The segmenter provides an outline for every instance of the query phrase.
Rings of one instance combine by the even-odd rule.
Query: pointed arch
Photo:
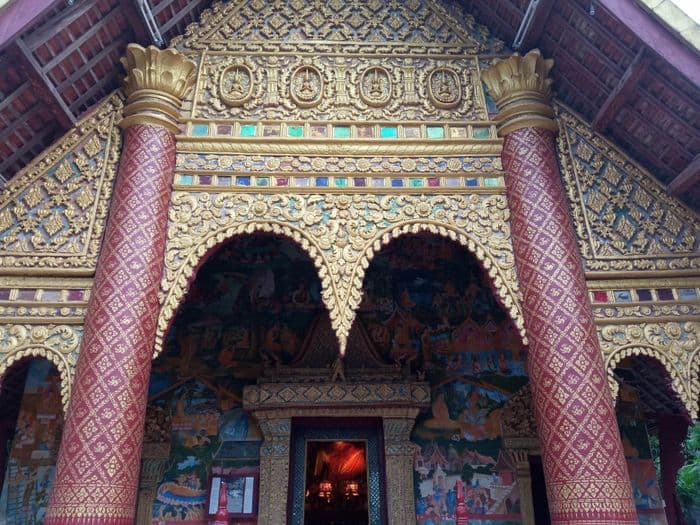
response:
[[[309,257],[317,271],[322,290],[321,294],[324,304],[331,314],[331,322],[336,333],[338,332],[333,313],[337,303],[333,280],[329,279],[325,269],[328,265],[318,244],[312,237],[298,227],[275,221],[267,221],[259,220],[233,225],[211,233],[203,238],[190,252],[184,264],[180,266],[174,276],[174,283],[169,290],[159,316],[153,355],[154,360],[163,350],[164,338],[168,329],[174,318],[176,312],[193,281],[197,271],[213,252],[227,241],[239,236],[260,233],[270,233],[284,237],[295,242],[298,247]]]
[[[287,236],[298,243],[309,255],[319,272],[323,301],[329,312],[333,329],[338,339],[341,353],[345,351],[350,330],[361,300],[364,273],[375,253],[392,239],[406,233],[431,232],[454,240],[466,247],[482,263],[499,297],[524,341],[525,334],[510,234],[507,204],[503,195],[437,196],[410,196],[282,194],[220,194],[175,192],[172,199],[164,275],[161,285],[161,311],[159,316],[154,355],[162,350],[164,335],[189,285],[190,279],[209,251],[228,238],[245,233],[268,232]]]
[[[489,279],[488,284],[516,326],[524,345],[528,345],[519,299],[519,294],[517,282],[509,280],[490,255],[488,248],[477,239],[457,227],[447,224],[436,223],[431,221],[412,220],[404,222],[379,232],[374,241],[365,251],[356,268],[357,279],[363,281],[367,269],[376,255],[392,241],[406,235],[421,233],[430,233],[455,242],[464,247],[478,260]],[[359,294],[355,308],[359,307],[362,291],[361,286],[359,290],[352,290]]]
[[[65,414],[69,404],[76,359],[81,338],[69,327],[55,327],[49,331],[42,327],[35,327],[31,330],[21,324],[8,327],[0,327],[0,351],[8,350],[2,354],[0,365],[0,379],[4,376],[13,365],[26,358],[43,358],[49,361],[57,368],[60,377],[62,406]],[[65,342],[63,348],[59,349],[52,345],[50,340],[52,336],[60,338]],[[1,337],[8,334],[9,338]],[[61,350],[70,350],[67,353]]]
[[[668,374],[671,379],[672,389],[678,396],[691,418],[698,410],[697,400],[693,400],[693,397],[686,387],[683,381],[683,371],[678,368],[668,357],[663,349],[652,346],[636,345],[627,345],[616,349],[612,354],[608,355],[605,361],[605,365],[612,394],[614,400],[617,401],[619,390],[619,385],[614,376],[614,370],[623,360],[629,357],[640,356],[650,357],[656,360]]]

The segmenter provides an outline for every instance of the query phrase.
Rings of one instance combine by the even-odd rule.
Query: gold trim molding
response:
[[[619,386],[613,375],[614,368],[625,358],[642,355],[655,358],[665,369],[670,376],[673,389],[692,418],[697,418],[700,405],[700,344],[700,322],[692,321],[688,322],[680,322],[621,324],[598,326],[598,334],[608,375],[608,380],[613,394],[613,398],[617,398]]]
[[[553,59],[544,59],[537,48],[522,56],[517,54],[497,62],[487,70],[482,72],[481,77],[499,110],[498,121],[500,122],[499,135],[505,136],[518,129],[532,127],[542,128],[557,132],[558,128],[551,103],[551,81],[549,74],[554,64]]]
[[[145,124],[161,126],[175,133],[179,132],[180,107],[184,98],[188,95],[195,83],[196,77],[196,64],[174,49],[161,50],[154,46],[145,48],[137,44],[128,44],[126,51],[126,57],[121,59],[122,64],[127,72],[124,82],[124,90],[127,96],[127,101],[123,112],[124,117],[119,125],[124,129],[137,124]]]
[[[61,380],[61,394],[64,410],[67,411],[78,354],[83,332],[82,326],[55,325],[20,325],[2,324],[0,328],[0,378],[4,376],[12,365],[27,357],[34,357],[45,358],[55,365],[59,372]]]
[[[356,194],[242,194],[191,193],[175,191],[172,196],[164,275],[161,285],[161,308],[156,336],[154,358],[162,351],[165,334],[197,268],[213,248],[234,236],[262,232],[283,235],[295,241],[307,253],[317,268],[322,288],[322,297],[329,313],[342,353],[361,300],[364,274],[374,255],[385,245],[404,234],[427,232],[448,238],[466,247],[482,264],[498,297],[514,321],[522,337],[526,340],[514,264],[507,205],[504,195],[434,195],[428,196]]]
[[[500,155],[502,148],[502,139],[451,140],[447,139],[431,142],[426,140],[397,139],[383,142],[379,139],[367,140],[356,140],[314,139],[299,140],[266,137],[239,139],[211,137],[204,138],[179,135],[177,139],[177,149],[179,153],[217,153],[267,155],[331,156],[336,157],[350,156],[371,157],[375,156],[402,157],[474,156],[485,155]]]

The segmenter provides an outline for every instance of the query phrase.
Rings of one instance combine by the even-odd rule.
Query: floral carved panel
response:
[[[116,124],[121,115],[122,101],[118,95],[112,95],[58,142],[47,150],[25,169],[13,178],[0,196],[0,273],[20,272],[25,273],[52,270],[66,270],[88,274],[94,271],[105,223],[118,160],[121,137]]]
[[[700,221],[696,214],[665,193],[664,188],[650,175],[632,162],[609,142],[593,132],[583,121],[560,105],[558,115],[560,126],[558,145],[562,173],[572,208],[572,212],[586,271],[669,270],[700,269]]]

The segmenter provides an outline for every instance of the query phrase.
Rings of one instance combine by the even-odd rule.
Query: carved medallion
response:
[[[253,87],[253,76],[251,70],[246,66],[238,64],[229,67],[224,70],[220,78],[220,86],[221,99],[227,104],[231,106],[240,106],[249,100],[252,95]]]
[[[363,72],[360,81],[360,96],[363,101],[370,106],[379,107],[386,105],[390,100],[392,93],[392,85],[390,76],[388,71],[381,67],[370,67]]]
[[[432,71],[428,78],[428,91],[431,102],[437,107],[443,109],[449,109],[458,106],[461,101],[462,95],[461,83],[458,74],[451,69],[445,68],[439,68]]]
[[[320,103],[323,91],[323,79],[319,70],[312,66],[305,65],[299,68],[293,73],[291,78],[290,95],[292,99],[298,106],[307,108],[315,106]]]

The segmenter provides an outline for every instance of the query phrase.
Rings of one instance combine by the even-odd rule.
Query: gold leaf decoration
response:
[[[482,263],[499,297],[525,339],[508,219],[507,207],[504,195],[446,195],[418,196],[402,195],[238,194],[192,193],[175,191],[172,198],[164,275],[161,285],[162,307],[156,336],[155,355],[161,352],[166,329],[186,291],[194,271],[211,248],[237,235],[263,231],[286,236],[298,243],[316,265],[322,285],[322,296],[330,315],[332,325],[343,351],[361,299],[364,274],[375,253],[392,240],[404,234],[427,232],[451,239],[468,248]]]

